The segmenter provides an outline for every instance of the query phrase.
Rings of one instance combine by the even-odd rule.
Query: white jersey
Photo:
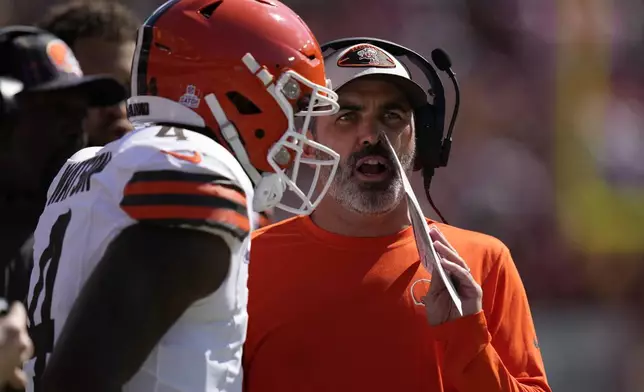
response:
[[[250,243],[249,232],[254,228],[252,207],[253,191],[252,184],[235,158],[223,147],[204,135],[179,128],[153,126],[140,129],[102,148],[88,148],[80,151],[67,161],[50,186],[47,202],[34,235],[34,266],[31,276],[28,298],[29,323],[39,352],[24,366],[29,380],[28,392],[34,390],[34,384],[42,373],[47,356],[60,334],[74,302],[84,284],[102,257],[108,245],[122,230],[138,221],[148,221],[166,225],[206,231],[225,239],[231,250],[231,262],[227,278],[215,293],[191,305],[159,342],[138,372],[124,388],[124,392],[204,392],[241,391],[242,375],[241,360],[247,325],[247,278]]]

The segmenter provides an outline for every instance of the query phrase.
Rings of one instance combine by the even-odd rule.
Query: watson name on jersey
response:
[[[185,129],[160,126],[153,126],[137,130],[120,140],[101,148],[90,148],[78,151],[62,168],[49,188],[47,203],[35,232],[34,261],[28,297],[29,326],[37,348],[36,356],[24,366],[30,379],[28,391],[32,391],[45,367],[47,356],[52,350],[78,294],[110,243],[122,230],[138,221],[209,232],[224,239],[231,250],[230,270],[225,281],[216,292],[192,305],[164,336],[149,356],[140,370],[125,387],[123,391],[222,391],[241,390],[241,357],[247,322],[247,257],[250,247],[249,232],[255,227],[249,218],[255,215],[251,209],[253,190],[250,181],[235,158],[223,147],[208,137]]]

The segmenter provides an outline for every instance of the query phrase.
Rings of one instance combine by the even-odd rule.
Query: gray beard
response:
[[[345,209],[364,215],[381,215],[389,212],[398,206],[404,197],[404,190],[402,181],[396,174],[393,161],[390,165],[390,176],[381,182],[373,183],[366,183],[358,180],[354,175],[357,161],[353,153],[345,162],[341,162],[326,196],[331,197]],[[412,152],[398,155],[405,173],[410,173],[415,156],[416,155]],[[330,168],[323,168],[320,174],[322,184],[329,178]]]

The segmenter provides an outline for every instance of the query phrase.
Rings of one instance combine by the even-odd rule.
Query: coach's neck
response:
[[[327,195],[312,214],[311,219],[317,226],[326,231],[341,235],[359,237],[378,237],[392,235],[397,233],[407,228],[410,224],[407,212],[407,205],[404,199],[391,211],[379,215],[363,214],[344,208],[331,197]]]

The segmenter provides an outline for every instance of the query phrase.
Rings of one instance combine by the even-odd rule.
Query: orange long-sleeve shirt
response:
[[[297,217],[255,232],[252,244],[249,278],[249,329],[244,351],[244,392],[297,392],[348,391],[506,392],[514,391],[550,392],[524,288],[508,250],[501,242],[489,236],[444,225],[437,225],[468,264],[474,277],[483,287],[483,312],[433,327],[426,322],[424,307],[419,302],[429,288],[431,277],[420,264],[411,228],[391,236],[373,238],[340,236],[320,229],[307,217]]]

